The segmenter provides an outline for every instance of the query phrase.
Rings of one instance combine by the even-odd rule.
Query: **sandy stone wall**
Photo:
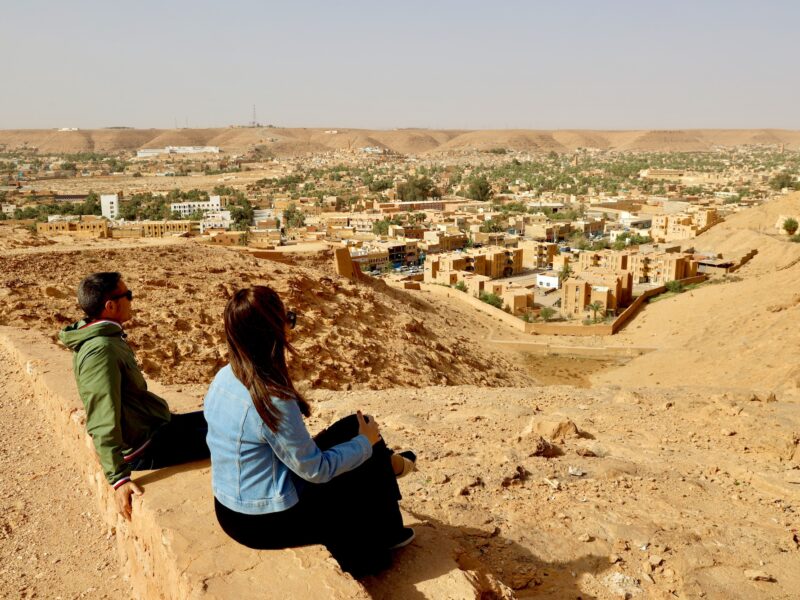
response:
[[[210,599],[223,598],[369,598],[361,584],[342,572],[327,551],[320,546],[278,551],[255,551],[239,546],[222,533],[215,521],[210,486],[210,468],[207,461],[147,473],[134,479],[145,489],[145,494],[134,502],[134,517],[130,524],[117,515],[110,489],[101,472],[91,441],[84,429],[85,417],[72,376],[70,354],[54,347],[40,334],[0,326],[0,344],[14,356],[27,372],[45,424],[55,430],[63,445],[65,468],[78,469],[93,492],[105,522],[96,524],[115,536],[125,573],[140,598]],[[173,409],[183,411],[198,409],[198,399],[169,393],[168,398]],[[164,392],[152,386],[157,393]]]

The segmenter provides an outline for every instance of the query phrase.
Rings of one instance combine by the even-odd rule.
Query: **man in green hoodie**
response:
[[[143,494],[140,487],[130,479],[132,471],[154,469],[209,458],[209,453],[205,440],[207,428],[202,411],[184,414],[171,414],[166,401],[149,391],[121,325],[131,318],[133,295],[118,272],[101,272],[88,275],[78,286],[78,302],[86,318],[63,329],[58,338],[73,351],[73,368],[80,396],[85,407],[87,431],[91,436],[106,478],[115,491],[115,499],[120,513],[128,520],[131,516],[131,496]]]

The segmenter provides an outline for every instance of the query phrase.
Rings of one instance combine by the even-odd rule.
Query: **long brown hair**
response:
[[[289,376],[285,358],[285,352],[297,353],[286,338],[286,313],[284,305],[277,293],[267,286],[255,286],[238,290],[227,303],[224,313],[224,322],[229,352],[229,358],[233,373],[249,391],[255,408],[265,423],[273,432],[277,431],[282,416],[273,403],[273,398],[297,402],[303,415],[310,416],[309,404],[296,389]]]

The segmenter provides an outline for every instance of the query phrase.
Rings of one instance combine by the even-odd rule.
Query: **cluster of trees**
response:
[[[490,183],[486,176],[481,175],[471,178],[468,184],[466,192],[466,196],[471,199],[479,201],[487,201],[491,199],[493,195],[493,191]]]
[[[479,230],[483,233],[497,233],[505,231],[506,229],[505,225],[501,221],[493,219],[490,219],[483,222],[480,226]]]
[[[440,198],[442,195],[441,191],[436,187],[430,177],[423,175],[422,176],[414,177],[405,182],[398,185],[396,190],[401,201],[421,201],[430,198]]]
[[[46,222],[49,215],[93,215],[100,216],[101,210],[98,193],[90,192],[85,200],[79,203],[66,202],[58,203],[54,202],[17,208],[11,218],[16,219],[34,219],[41,222]],[[5,220],[9,218],[5,213],[0,213],[0,220]]]
[[[776,175],[770,179],[769,184],[772,189],[779,191],[785,188],[798,190],[800,187],[800,182],[796,181],[794,176],[789,173],[781,173]]]
[[[305,224],[305,215],[297,209],[297,207],[294,203],[290,203],[283,213],[283,222],[286,228],[294,228],[303,227]]]

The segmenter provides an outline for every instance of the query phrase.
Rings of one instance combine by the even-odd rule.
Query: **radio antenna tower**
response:
[[[256,110],[256,106],[257,105],[253,104],[252,115],[252,120],[250,124],[250,126],[255,128],[259,126],[257,120]]]

